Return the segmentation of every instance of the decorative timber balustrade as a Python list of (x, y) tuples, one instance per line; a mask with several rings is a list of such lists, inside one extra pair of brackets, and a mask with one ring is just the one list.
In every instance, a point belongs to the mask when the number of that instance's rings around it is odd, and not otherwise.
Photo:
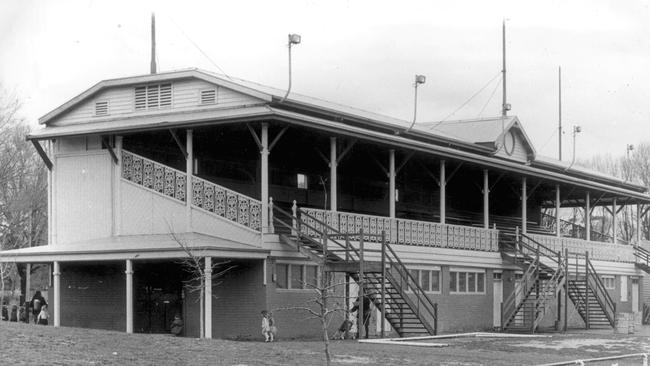
[[(262, 206), (260, 201), (197, 177), (192, 177), (191, 204), (196, 207), (238, 223), (261, 232), (261, 214)], [(122, 178), (131, 182), (142, 186), (179, 201), (186, 202), (187, 182), (187, 175), (183, 172), (130, 152), (122, 150)]]
[(298, 208), (294, 206), (294, 210), (298, 211), (305, 216), (304, 220), (310, 225), (300, 227), (302, 233), (313, 237), (317, 237), (317, 232), (313, 228), (319, 226), (318, 220), (323, 222), (342, 233), (357, 233), (361, 231), (370, 234), (365, 241), (375, 241), (384, 230), (388, 243), (398, 244), (487, 251), (498, 252), (498, 230), (411, 220), (401, 219), (392, 219), (388, 217), (322, 210), (309, 208)]
[(635, 263), (634, 248), (630, 245), (609, 243), (589, 241), (579, 239), (536, 234), (527, 234), (530, 238), (556, 252), (563, 252), (566, 247), (570, 253), (584, 254), (586, 252), (590, 252), (590, 259), (597, 260)]

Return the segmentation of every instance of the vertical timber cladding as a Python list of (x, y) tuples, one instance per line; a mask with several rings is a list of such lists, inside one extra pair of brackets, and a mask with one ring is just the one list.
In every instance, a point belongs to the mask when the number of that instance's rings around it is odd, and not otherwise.
[[(126, 287), (124, 270), (124, 262), (107, 262), (105, 263), (61, 263), (61, 326), (101, 329), (121, 331), (126, 331), (125, 291)], [(49, 311), (53, 314), (53, 308)]]

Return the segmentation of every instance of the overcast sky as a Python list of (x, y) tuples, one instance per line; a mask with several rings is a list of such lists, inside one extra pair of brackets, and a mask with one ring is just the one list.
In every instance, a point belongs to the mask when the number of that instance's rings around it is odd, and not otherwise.
[[(572, 124), (583, 126), (577, 143), (578, 159), (601, 153), (624, 154), (626, 144), (650, 140), (650, 14), (647, 0), (605, 1), (335, 1), (68, 1), (4, 0), (0, 12), (0, 84), (19, 95), (23, 102), (23, 115), (36, 127), (36, 119), (103, 79), (149, 73), (150, 51), (150, 12), (156, 11), (159, 70), (164, 71), (194, 67), (220, 72), (217, 66), (229, 75), (281, 88), (287, 85), (287, 33), (301, 33), (303, 42), (293, 49), (293, 91), (411, 121), (413, 114), (413, 75), (425, 74), (428, 81), (419, 88), (418, 122), (497, 116), (500, 112), (501, 90), (498, 86), (501, 63), (501, 21), (507, 18), (507, 98), (539, 153), (557, 158), (558, 66), (562, 65), (564, 140), (564, 159), (570, 161)], [(456, 114), (449, 115), (485, 86), (482, 92)]]

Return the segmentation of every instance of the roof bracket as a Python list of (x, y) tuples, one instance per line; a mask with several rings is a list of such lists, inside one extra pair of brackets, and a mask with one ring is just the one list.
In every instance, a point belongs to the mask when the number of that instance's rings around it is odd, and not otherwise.
[(454, 176), (462, 166), (463, 164), (463, 162), (460, 162), (451, 173), (447, 178), (445, 184), (449, 183)]
[(268, 149), (270, 153), (271, 151), (275, 145), (280, 139), (287, 130), (289, 127), (289, 125), (287, 125), (279, 132), (269, 146), (270, 147)]
[(51, 171), (53, 167), (53, 163), (52, 162), (45, 151), (38, 140), (34, 139), (30, 140), (34, 146), (36, 148), (37, 152), (49, 170)]
[(396, 168), (395, 173), (396, 174), (398, 174), (401, 170), (407, 163), (412, 157), (412, 156), (416, 153), (412, 151), (404, 158), (400, 165)]
[(535, 191), (541, 184), (541, 181), (537, 183), (527, 194), (527, 199), (529, 199)]
[(264, 147), (263, 146), (259, 136), (258, 135), (251, 125), (247, 123), (246, 125), (250, 132), (260, 151), (262, 151)]
[(120, 162), (114, 150), (109, 141), (107, 136), (102, 136), (101, 138), (102, 146), (107, 149), (112, 159), (114, 164), (116, 165)]
[(337, 166), (343, 158), (349, 153), (356, 142), (356, 140), (353, 140), (352, 142), (348, 144), (348, 145), (341, 153), (337, 158)]
[(170, 129), (169, 130), (169, 131), (186, 160), (188, 159), (188, 154), (183, 143), (180, 140), (178, 136), (174, 130)]

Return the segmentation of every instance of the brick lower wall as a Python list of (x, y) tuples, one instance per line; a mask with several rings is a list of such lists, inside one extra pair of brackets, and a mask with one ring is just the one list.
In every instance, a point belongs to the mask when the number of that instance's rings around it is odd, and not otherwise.
[[(124, 264), (120, 263), (110, 264), (73, 264), (61, 263), (61, 325), (75, 327), (125, 331), (126, 325), (126, 317), (125, 313), (126, 305)], [(50, 293), (50, 303), (52, 305), (52, 297)], [(49, 312), (53, 314), (53, 307)]]

